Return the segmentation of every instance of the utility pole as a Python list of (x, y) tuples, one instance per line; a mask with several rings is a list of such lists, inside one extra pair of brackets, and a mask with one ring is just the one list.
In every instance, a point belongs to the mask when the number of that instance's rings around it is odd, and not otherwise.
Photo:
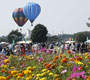
[(64, 40), (64, 32), (62, 28), (62, 40)]

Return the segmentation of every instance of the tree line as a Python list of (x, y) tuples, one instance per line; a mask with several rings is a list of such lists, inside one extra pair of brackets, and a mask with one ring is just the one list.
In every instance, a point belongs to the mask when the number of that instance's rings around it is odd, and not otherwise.
[[(41, 24), (37, 24), (32, 31), (32, 32), (30, 36), (32, 37), (28, 40), (31, 40), (35, 43), (47, 42), (51, 43), (52, 42), (63, 42), (67, 40), (69, 40), (69, 38), (71, 38), (76, 41), (79, 42), (83, 42), (87, 40), (87, 36), (89, 40), (90, 38), (90, 31), (78, 32), (79, 33), (69, 34), (61, 34), (50, 36), (49, 34), (47, 37), (48, 32), (47, 27)], [(13, 39), (15, 42), (20, 41), (21, 41), (23, 37), (23, 34), (20, 34), (22, 33), (17, 30), (13, 30), (6, 36), (4, 36), (0, 37), (0, 42), (4, 42), (3, 41), (7, 42), (12, 43)]]

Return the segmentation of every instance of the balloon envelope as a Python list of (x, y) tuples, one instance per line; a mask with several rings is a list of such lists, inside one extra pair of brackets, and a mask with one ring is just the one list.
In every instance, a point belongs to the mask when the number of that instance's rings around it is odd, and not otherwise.
[(28, 19), (29, 19), (32, 24), (33, 22), (39, 15), (41, 11), (41, 9), (39, 5), (40, 4), (34, 3), (29, 3), (25, 5), (23, 9), (23, 12)]
[(28, 19), (26, 19), (28, 18), (24, 15), (23, 10), (22, 8), (17, 8), (19, 9), (14, 10), (13, 15), (12, 15), (15, 22), (21, 27), (26, 23)]

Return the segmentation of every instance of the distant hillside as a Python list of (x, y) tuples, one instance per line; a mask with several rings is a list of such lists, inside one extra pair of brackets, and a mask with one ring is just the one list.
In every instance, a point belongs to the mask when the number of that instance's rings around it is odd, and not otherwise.
[(74, 36), (71, 34), (62, 34), (64, 35), (60, 34), (58, 36), (59, 39), (65, 41), (70, 39), (68, 38), (72, 38)]
[[(80, 33), (84, 33), (88, 38), (89, 40), (90, 38), (90, 31), (85, 31), (81, 32), (77, 32)], [(74, 35), (73, 33), (73, 36), (77, 34), (76, 32)]]
[(61, 34), (57, 35), (59, 39), (63, 40), (64, 41), (69, 40), (69, 38), (75, 38), (75, 35), (79, 33), (81, 33), (85, 34), (88, 38), (89, 40), (90, 38), (90, 31), (82, 31), (84, 32), (80, 32), (72, 34), (62, 34), (64, 35)]

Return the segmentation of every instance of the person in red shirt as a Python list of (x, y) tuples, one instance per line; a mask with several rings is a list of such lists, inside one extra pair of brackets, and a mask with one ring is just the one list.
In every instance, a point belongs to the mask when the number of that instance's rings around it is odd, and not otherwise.
[(21, 56), (24, 56), (25, 54), (25, 48), (23, 44), (21, 44), (21, 54), (22, 52)]

